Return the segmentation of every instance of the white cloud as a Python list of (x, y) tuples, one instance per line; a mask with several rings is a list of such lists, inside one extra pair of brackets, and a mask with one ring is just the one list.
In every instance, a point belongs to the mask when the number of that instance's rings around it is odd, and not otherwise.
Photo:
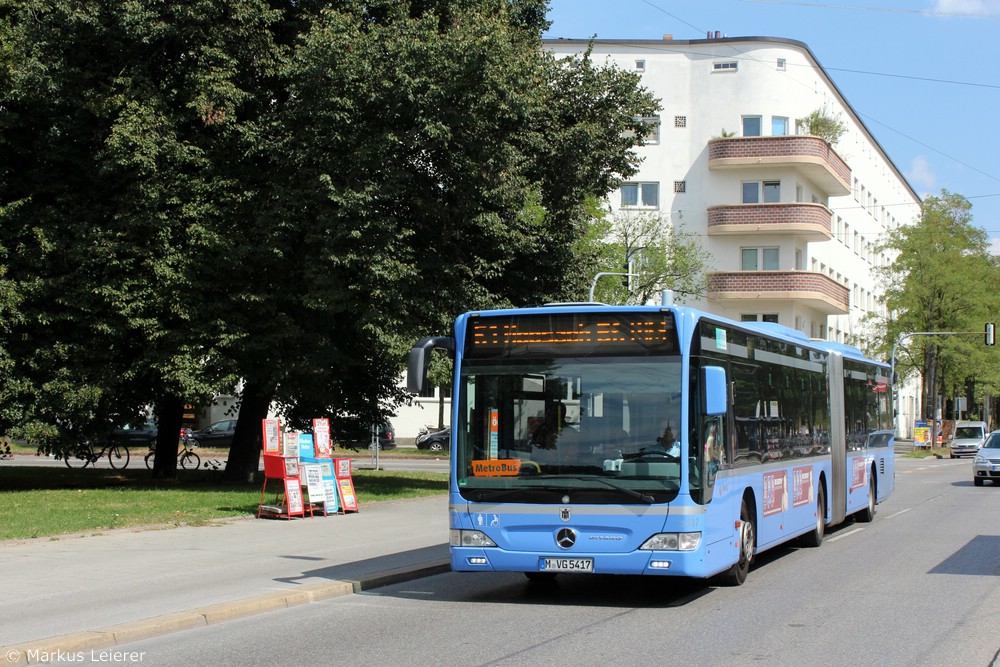
[(1000, 256), (1000, 237), (993, 237), (991, 240), (991, 254), (995, 256)]
[(906, 177), (914, 188), (920, 190), (932, 191), (936, 190), (936, 176), (931, 168), (927, 159), (921, 156), (918, 156), (912, 160), (910, 168), (906, 173)]
[(1000, 0), (936, 0), (932, 11), (949, 14), (981, 16), (996, 16), (1000, 15)]

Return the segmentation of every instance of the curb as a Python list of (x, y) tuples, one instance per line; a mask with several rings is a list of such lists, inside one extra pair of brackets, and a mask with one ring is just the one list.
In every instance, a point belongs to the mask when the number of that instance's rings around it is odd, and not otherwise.
[(375, 573), (354, 580), (339, 580), (253, 596), (181, 612), (177, 612), (103, 628), (78, 632), (20, 644), (0, 647), (0, 665), (28, 665), (84, 659), (89, 656), (100, 658), (106, 652), (111, 660), (116, 652), (103, 650), (139, 640), (201, 626), (211, 625), (245, 617), (361, 592), (451, 571), (449, 559), (440, 559)]

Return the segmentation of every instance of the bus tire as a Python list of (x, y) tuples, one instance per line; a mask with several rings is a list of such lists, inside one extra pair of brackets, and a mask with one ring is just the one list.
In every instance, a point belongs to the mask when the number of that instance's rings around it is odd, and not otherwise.
[(867, 503), (864, 509), (856, 513), (856, 519), (860, 522), (867, 523), (873, 521), (876, 511), (875, 507), (876, 503), (876, 487), (874, 473), (870, 477)]
[(746, 497), (744, 497), (741, 505), (739, 543), (739, 557), (737, 562), (724, 574), (723, 579), (726, 584), (732, 586), (742, 585), (746, 581), (755, 551), (755, 523), (750, 513)]
[(825, 493), (823, 485), (819, 485), (817, 491), (816, 520), (816, 524), (812, 531), (802, 536), (801, 542), (805, 547), (815, 548), (821, 546), (825, 533)]

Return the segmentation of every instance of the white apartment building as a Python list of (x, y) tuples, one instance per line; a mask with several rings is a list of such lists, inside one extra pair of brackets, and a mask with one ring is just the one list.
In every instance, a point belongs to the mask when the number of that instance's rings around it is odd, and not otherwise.
[[(733, 319), (775, 321), (812, 337), (856, 344), (866, 339), (861, 320), (869, 311), (884, 314), (880, 285), (872, 269), (891, 260), (873, 247), (890, 230), (917, 220), (921, 200), (804, 43), (795, 40), (766, 37), (723, 38), (717, 33), (698, 40), (544, 40), (544, 46), (557, 56), (579, 55), (592, 45), (592, 61), (639, 73), (643, 85), (662, 101), (659, 116), (648, 120), (658, 128), (637, 151), (644, 158), (639, 172), (608, 197), (612, 212), (635, 210), (657, 212), (675, 228), (698, 235), (709, 254), (708, 291), (702, 299), (687, 303)], [(846, 129), (834, 146), (806, 132), (796, 121), (816, 111), (840, 120)], [(914, 419), (916, 386), (904, 390), (898, 407), (900, 436), (907, 437)]]
[[(591, 59), (640, 74), (643, 85), (662, 101), (658, 117), (648, 119), (657, 129), (638, 150), (643, 159), (639, 172), (607, 198), (612, 212), (635, 210), (659, 213), (675, 228), (698, 235), (709, 254), (707, 295), (688, 304), (734, 319), (772, 321), (799, 330), (810, 337), (856, 344), (864, 339), (862, 316), (872, 311), (884, 313), (880, 287), (872, 269), (890, 261), (873, 247), (887, 231), (918, 219), (921, 200), (804, 43), (788, 39), (765, 37), (728, 38), (716, 33), (705, 40), (544, 40), (542, 44), (556, 56), (580, 55), (592, 46)], [(818, 110), (841, 121), (847, 129), (834, 146), (806, 132), (796, 121)], [(900, 437), (910, 437), (918, 403), (918, 385), (901, 389), (897, 418)], [(401, 411), (398, 427), (404, 436), (414, 425), (426, 422), (435, 399), (426, 398)]]

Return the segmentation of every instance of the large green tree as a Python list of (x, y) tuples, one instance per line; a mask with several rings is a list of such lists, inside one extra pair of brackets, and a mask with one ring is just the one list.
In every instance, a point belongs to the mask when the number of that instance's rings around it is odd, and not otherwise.
[[(555, 300), (580, 292), (572, 248), (588, 222), (584, 201), (607, 192), (638, 163), (630, 149), (647, 131), (638, 119), (654, 112), (656, 104), (634, 75), (595, 65), (586, 57), (557, 61), (540, 48), (546, 5), (542, 0), (408, 0), (277, 2), (246, 0), (159, 2), (0, 0), (0, 368), (0, 426), (97, 433), (153, 404), (158, 408), (162, 451), (170, 451), (182, 405), (239, 383), (242, 411), (227, 475), (238, 479), (254, 473), (259, 457), (260, 417), (276, 402), (292, 423), (323, 415), (376, 421), (399, 399), (396, 379), (402, 352), (418, 334), (441, 331), (460, 309)], [(159, 473), (169, 474), (173, 456), (157, 463)]]
[[(161, 451), (174, 451), (184, 403), (212, 393), (233, 369), (215, 351), (220, 335), (215, 321), (203, 317), (211, 293), (195, 282), (194, 266), (214, 260), (214, 226), (232, 214), (229, 204), (241, 192), (231, 176), (252, 127), (247, 108), (261, 105), (262, 82), (277, 63), (272, 27), (282, 16), (266, 2), (235, 0), (230, 2), (122, 3), (105, 0), (60, 3), (20, 0), (0, 2), (0, 171), (0, 250), (3, 254), (3, 279), (13, 298), (4, 303), (2, 351), (13, 367), (0, 381), (0, 398), (6, 421), (58, 448), (58, 438), (101, 437), (115, 424), (138, 415), (145, 405), (155, 405), (161, 425)], [(168, 475), (174, 460), (170, 455), (161, 468)]]
[[(884, 321), (872, 320), (876, 330), (883, 332), (881, 349), (887, 356), (893, 347), (897, 348), (896, 368), (900, 376), (919, 372), (923, 386), (922, 409), (924, 417), (934, 418), (937, 396), (965, 395), (965, 386), (975, 380), (975, 394), (969, 400), (981, 400), (988, 394), (996, 395), (1000, 386), (1000, 362), (993, 348), (985, 348), (982, 333), (985, 322), (994, 320), (1000, 308), (1000, 295), (997, 291), (1000, 275), (995, 259), (990, 254), (987, 233), (972, 224), (971, 204), (963, 197), (943, 190), (939, 196), (929, 196), (923, 202), (920, 220), (891, 231), (879, 249), (896, 258), (880, 271), (886, 286), (885, 299), (889, 315)], [(951, 335), (911, 335), (911, 333), (968, 332)]]

